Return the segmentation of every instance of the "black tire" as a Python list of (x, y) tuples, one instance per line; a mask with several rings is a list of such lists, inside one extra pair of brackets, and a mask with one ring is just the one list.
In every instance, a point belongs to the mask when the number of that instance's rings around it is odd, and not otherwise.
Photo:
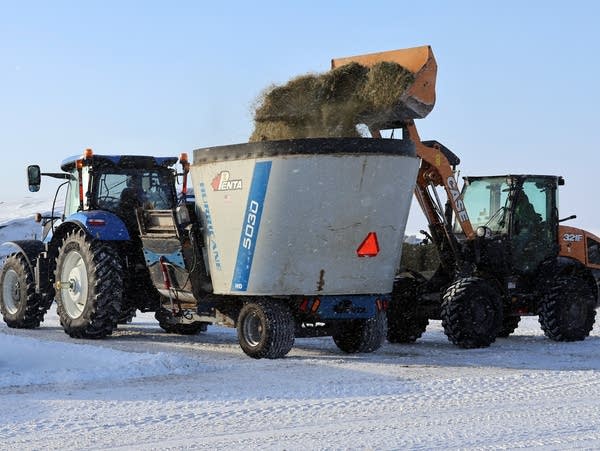
[(497, 337), (506, 338), (514, 332), (520, 322), (521, 318), (519, 315), (509, 315), (505, 313), (503, 317), (503, 322), (499, 332), (498, 331)]
[(167, 309), (162, 308), (155, 313), (155, 319), (159, 322), (159, 326), (166, 332), (181, 335), (195, 335), (206, 330), (207, 324), (203, 322), (185, 323), (173, 324), (173, 314)]
[(558, 276), (552, 281), (551, 285), (545, 292), (539, 305), (539, 322), (546, 336), (555, 341), (579, 341), (588, 336), (594, 325), (596, 313), (596, 294), (593, 287), (582, 277), (576, 274)]
[(491, 285), (483, 279), (475, 277), (466, 277), (457, 280), (447, 288), (443, 296), (441, 314), (444, 331), (451, 342), (463, 348), (477, 348), (486, 347), (495, 341), (503, 322), (503, 309), (501, 297)]
[(116, 327), (120, 315), (123, 293), (122, 264), (116, 249), (109, 243), (93, 239), (82, 231), (73, 231), (65, 237), (59, 250), (56, 262), (55, 278), (58, 288), (56, 292), (57, 312), (65, 332), (74, 338), (101, 338), (111, 334)]
[(410, 343), (414, 342), (421, 337), (429, 323), (428, 317), (418, 311), (417, 296), (419, 283), (414, 278), (398, 278), (394, 283), (392, 298), (387, 311), (387, 321), (388, 327), (387, 334), (387, 338), (390, 343)]
[(274, 359), (283, 357), (292, 349), (294, 342), (294, 321), (289, 307), (281, 302), (268, 299), (261, 299), (246, 302), (239, 313), (237, 324), (237, 333), (240, 346), (247, 355), (253, 358), (265, 358)]
[(0, 311), (7, 326), (13, 328), (27, 328), (27, 329), (39, 327), (49, 307), (49, 303), (45, 301), (41, 295), (35, 293), (35, 283), (33, 270), (25, 258), (22, 254), (11, 254), (5, 260), (0, 277)]
[(332, 337), (337, 347), (344, 352), (349, 353), (368, 353), (373, 352), (380, 348), (385, 340), (387, 333), (387, 316), (384, 310), (378, 312), (373, 318), (365, 319), (347, 320), (340, 324)]
[(123, 306), (119, 315), (117, 323), (120, 325), (124, 325), (132, 322), (133, 318), (136, 316), (137, 308), (134, 306)]

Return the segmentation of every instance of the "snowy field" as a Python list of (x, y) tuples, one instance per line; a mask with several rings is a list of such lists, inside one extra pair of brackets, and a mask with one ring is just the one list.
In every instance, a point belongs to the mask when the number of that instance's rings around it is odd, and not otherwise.
[[(290, 449), (294, 450), (317, 449), (600, 449), (600, 325), (584, 342), (556, 343), (545, 339), (535, 318), (525, 318), (512, 337), (499, 340), (488, 349), (464, 350), (449, 344), (438, 322), (433, 322), (421, 340), (413, 345), (386, 345), (371, 355), (345, 355), (337, 349), (330, 338), (299, 339), (287, 358), (279, 360), (253, 360), (244, 355), (238, 345), (234, 330), (210, 326), (208, 332), (193, 337), (164, 334), (150, 314), (139, 314), (130, 325), (121, 326), (111, 337), (101, 340), (73, 340), (63, 332), (53, 308), (39, 330), (14, 330), (0, 324), (0, 449)], [(11, 220), (10, 212), (4, 212), (0, 240), (35, 232), (30, 221)]]

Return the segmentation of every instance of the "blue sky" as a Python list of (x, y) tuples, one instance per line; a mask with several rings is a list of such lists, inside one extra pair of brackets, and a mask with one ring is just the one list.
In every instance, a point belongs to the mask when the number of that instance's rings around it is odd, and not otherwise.
[[(330, 58), (428, 44), (432, 46), (438, 62), (437, 104), (430, 116), (416, 123), (423, 139), (438, 139), (461, 157), (461, 174), (542, 173), (563, 175), (567, 181), (561, 192), (561, 217), (577, 213), (578, 219), (569, 223), (600, 233), (600, 211), (595, 182), (600, 176), (599, 142), (600, 68), (600, 2), (508, 1), (499, 2), (463, 1), (297, 1), (211, 2), (189, 1), (69, 1), (37, 2), (0, 0), (0, 148), (3, 160), (0, 201), (26, 197), (25, 165), (38, 162), (45, 171), (57, 171), (61, 160), (90, 146), (98, 153), (174, 155), (200, 147), (246, 141), (252, 130), (252, 103), (264, 87), (302, 73), (328, 70)], [(422, 229), (425, 225), (415, 206), (408, 229)], [(49, 194), (51, 182), (41, 188)]]

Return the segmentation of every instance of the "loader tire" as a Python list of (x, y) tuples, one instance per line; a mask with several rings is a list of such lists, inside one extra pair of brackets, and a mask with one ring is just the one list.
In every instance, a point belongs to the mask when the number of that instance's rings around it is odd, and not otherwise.
[(443, 296), (441, 314), (443, 328), (449, 340), (454, 344), (464, 348), (477, 348), (486, 347), (494, 342), (501, 328), (503, 319), (503, 310), (502, 301), (497, 291), (485, 280), (475, 277), (466, 277), (457, 280), (447, 288)]
[(378, 312), (373, 318), (364, 319), (348, 320), (339, 325), (338, 329), (333, 335), (333, 339), (337, 347), (344, 352), (349, 353), (368, 353), (373, 352), (380, 348), (385, 340), (387, 333), (387, 316), (384, 310)]
[(247, 355), (255, 359), (264, 358), (274, 359), (284, 357), (291, 349), (294, 343), (294, 321), (289, 307), (284, 303), (268, 299), (261, 299), (246, 302), (239, 313), (237, 324), (237, 333), (240, 346)]
[(173, 315), (168, 309), (160, 308), (155, 314), (155, 318), (159, 323), (159, 325), (165, 332), (180, 335), (194, 335), (207, 330), (207, 323), (201, 322), (187, 323), (173, 324)]
[(0, 277), (0, 311), (7, 326), (13, 328), (37, 328), (43, 320), (44, 316), (51, 304), (44, 301), (43, 297), (35, 292), (35, 283), (33, 270), (23, 255), (14, 253), (8, 256), (5, 261)]
[(544, 294), (539, 306), (539, 322), (546, 336), (555, 341), (579, 341), (588, 336), (594, 325), (596, 313), (596, 296), (593, 288), (583, 277), (576, 275), (564, 275), (556, 277)]
[(121, 311), (123, 293), (122, 264), (116, 249), (109, 243), (93, 239), (82, 231), (74, 231), (65, 236), (59, 250), (56, 262), (55, 279), (57, 283), (56, 297), (57, 309), (64, 331), (73, 338), (101, 338), (111, 334), (116, 327)]
[(418, 311), (417, 298), (417, 292), (419, 284), (415, 279), (409, 278), (399, 278), (394, 283), (392, 297), (387, 312), (387, 321), (388, 323), (387, 338), (390, 343), (411, 343), (416, 341), (424, 332), (429, 323), (428, 317)]
[(503, 322), (499, 332), (497, 336), (502, 338), (506, 338), (514, 332), (520, 322), (521, 317), (518, 315), (509, 315), (505, 313), (503, 318)]

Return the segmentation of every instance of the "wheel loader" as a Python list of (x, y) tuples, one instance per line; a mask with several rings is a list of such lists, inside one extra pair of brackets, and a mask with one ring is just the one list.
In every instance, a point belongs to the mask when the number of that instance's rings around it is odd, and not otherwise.
[(575, 217), (559, 218), (557, 195), (559, 186), (565, 183), (561, 176), (518, 174), (483, 177), (464, 177), (464, 189), (460, 190), (455, 177), (460, 158), (438, 141), (421, 141), (414, 120), (429, 114), (435, 102), (435, 82), (437, 67), (431, 48), (425, 47), (342, 58), (332, 60), (332, 68), (353, 62), (369, 66), (382, 61), (395, 62), (412, 71), (415, 79), (403, 109), (392, 109), (385, 114), (365, 115), (362, 119), (374, 137), (380, 137), (382, 130), (401, 129), (403, 140), (412, 142), (421, 161), (414, 193), (429, 225), (427, 239), (434, 243), (439, 253), (440, 264), (433, 276), (427, 277), (409, 268), (402, 268), (395, 281), (392, 299), (388, 311), (388, 340), (393, 343), (409, 343), (419, 338), (431, 319), (441, 319), (444, 330), (450, 341), (463, 348), (487, 347), (499, 336), (504, 338), (514, 331), (522, 315), (539, 315), (539, 321), (546, 336), (557, 341), (583, 340), (592, 330), (598, 304), (598, 281), (600, 274), (600, 238), (583, 230), (559, 224)]

